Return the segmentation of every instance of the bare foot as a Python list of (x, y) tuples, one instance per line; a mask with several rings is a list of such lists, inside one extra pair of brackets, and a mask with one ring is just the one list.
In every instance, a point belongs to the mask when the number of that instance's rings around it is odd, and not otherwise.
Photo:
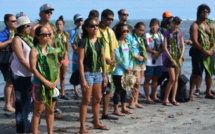
[(135, 105), (137, 108), (144, 108), (144, 106), (138, 103)]
[(132, 114), (133, 112), (129, 110), (124, 110), (120, 112), (127, 114)]
[(82, 134), (91, 134), (90, 131), (89, 133), (87, 129), (83, 129), (85, 130), (80, 130), (79, 133)]
[(13, 106), (8, 106), (6, 107), (5, 105), (4, 110), (4, 111), (15, 112), (15, 108), (11, 107)]

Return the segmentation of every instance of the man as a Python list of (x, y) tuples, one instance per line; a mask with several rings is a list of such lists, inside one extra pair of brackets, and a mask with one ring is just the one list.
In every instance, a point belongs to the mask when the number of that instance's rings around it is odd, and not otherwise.
[(194, 81), (199, 81), (197, 82), (201, 83), (201, 77), (204, 69), (206, 73), (205, 82), (206, 80), (206, 94), (205, 98), (211, 99), (215, 99), (215, 96), (211, 93), (212, 83), (212, 75), (214, 71), (214, 69), (212, 59), (212, 54), (215, 47), (215, 43), (214, 41), (215, 35), (214, 31), (215, 27), (211, 20), (207, 19), (210, 12), (210, 7), (204, 4), (203, 4), (198, 7), (197, 12), (197, 20), (193, 23), (192, 24), (190, 28), (190, 37), (193, 43), (192, 47), (190, 51), (190, 54), (192, 58), (192, 74), (190, 82), (190, 99), (194, 101), (193, 95), (194, 85), (196, 82)]
[[(51, 22), (50, 24), (50, 20), (52, 15), (52, 11), (54, 10), (49, 4), (45, 4), (40, 7), (40, 12), (39, 14), (40, 18), (39, 23), (38, 23), (32, 27), (32, 29), (30, 35), (34, 37), (35, 35), (35, 30), (37, 27), (43, 25), (41, 26), (46, 26), (49, 30), (51, 34), (51, 38), (53, 39), (55, 31), (56, 31), (55, 27)], [(54, 41), (52, 40), (50, 40), (50, 45), (53, 46)]]
[[(109, 76), (111, 75), (110, 74), (113, 70), (110, 68), (114, 66), (115, 62), (115, 60), (114, 49), (118, 47), (118, 45), (114, 32), (109, 27), (113, 21), (114, 19), (114, 15), (113, 11), (107, 9), (103, 11), (101, 15), (101, 21), (99, 26), (98, 37), (104, 38), (103, 39), (105, 43), (105, 57), (107, 66), (106, 69), (107, 69), (106, 72), (108, 72)], [(118, 118), (108, 115), (108, 109), (110, 97), (111, 87), (110, 79), (111, 77), (109, 77), (109, 79), (108, 83), (102, 83), (103, 87), (102, 89), (103, 99), (103, 112), (102, 119), (109, 119), (118, 120)], [(107, 76), (102, 79), (108, 79)]]
[(16, 22), (16, 18), (14, 15), (10, 14), (6, 14), (4, 17), (4, 22), (6, 26), (6, 27), (0, 34), (0, 69), (3, 75), (4, 79), (6, 82), (4, 90), (5, 103), (4, 110), (6, 111), (10, 111), (14, 112), (15, 110), (12, 106), (12, 104), (14, 100), (13, 85), (11, 79), (11, 72), (12, 74), (10, 67), (10, 63), (12, 59), (12, 55), (11, 46), (10, 46), (14, 37), (15, 31)]
[(129, 14), (128, 13), (125, 9), (122, 9), (118, 11), (118, 16), (120, 21), (112, 28), (114, 32), (116, 29), (116, 25), (120, 23), (123, 23), (128, 25), (129, 31), (130, 32), (132, 32), (132, 28), (133, 30), (132, 26), (131, 26), (128, 24), (127, 23), (128, 18)]
[[(71, 30), (70, 35), (70, 41), (72, 45), (73, 50), (72, 63), (73, 63), (72, 68), (73, 72), (77, 70), (78, 70), (78, 44), (81, 39), (82, 33), (83, 33), (82, 28), (83, 22), (83, 18), (80, 14), (76, 14), (76, 16), (75, 14), (73, 18), (74, 22), (74, 23), (76, 26), (75, 28)], [(78, 92), (77, 85), (72, 85), (74, 86), (75, 96), (78, 97)]]

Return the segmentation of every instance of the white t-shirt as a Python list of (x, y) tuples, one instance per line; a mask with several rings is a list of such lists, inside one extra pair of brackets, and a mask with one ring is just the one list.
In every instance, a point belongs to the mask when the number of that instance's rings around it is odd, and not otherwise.
[[(148, 60), (146, 61), (146, 65), (149, 66), (163, 66), (162, 58), (162, 54), (160, 54), (160, 56), (155, 59), (152, 58), (152, 53), (149, 53), (148, 51)], [(152, 34), (148, 33), (146, 33), (146, 37), (148, 46), (150, 49), (154, 50), (155, 44), (155, 43), (152, 37)], [(158, 48), (162, 48), (163, 46), (163, 42), (164, 38), (162, 34), (160, 33), (156, 33), (158, 34), (154, 34), (157, 41), (158, 47)], [(153, 65), (153, 60), (155, 60), (155, 62)]]

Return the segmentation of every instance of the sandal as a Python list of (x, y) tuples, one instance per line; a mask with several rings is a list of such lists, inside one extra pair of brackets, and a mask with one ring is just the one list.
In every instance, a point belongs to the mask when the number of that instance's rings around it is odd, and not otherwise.
[(195, 100), (194, 96), (190, 96), (189, 99), (191, 101), (195, 101)]
[(196, 96), (199, 96), (200, 94), (200, 90), (198, 89), (197, 88), (193, 94)]
[(96, 129), (104, 130), (108, 130), (110, 129), (106, 126), (101, 126), (97, 128), (93, 128)]
[(128, 114), (133, 114), (133, 112), (128, 110), (124, 111), (120, 111), (123, 113)]
[(150, 100), (146, 100), (146, 103), (149, 104), (156, 104), (154, 101)]
[(208, 99), (215, 99), (215, 96), (211, 95), (206, 95), (205, 98)]
[(163, 102), (162, 104), (165, 106), (172, 106), (173, 104), (169, 102)]
[(176, 102), (172, 102), (173, 105), (178, 106), (180, 105), (180, 103), (175, 101)]

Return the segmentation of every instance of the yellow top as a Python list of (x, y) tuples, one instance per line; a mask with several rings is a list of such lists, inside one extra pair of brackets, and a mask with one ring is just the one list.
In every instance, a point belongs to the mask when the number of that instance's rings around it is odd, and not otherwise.
[[(118, 43), (116, 39), (115, 34), (112, 29), (111, 29), (108, 27), (104, 30), (100, 28), (99, 29), (98, 34), (97, 32), (97, 37), (101, 38), (102, 36), (100, 32), (102, 31), (105, 39), (105, 58), (110, 58), (111, 60), (110, 50), (109, 43), (110, 41), (108, 37), (108, 33), (107, 29), (109, 29), (110, 34), (112, 43), (112, 52), (115, 53), (114, 51), (117, 47), (118, 49)], [(107, 65), (106, 68), (107, 68), (107, 72), (108, 72), (112, 71), (110, 69), (110, 65)]]

